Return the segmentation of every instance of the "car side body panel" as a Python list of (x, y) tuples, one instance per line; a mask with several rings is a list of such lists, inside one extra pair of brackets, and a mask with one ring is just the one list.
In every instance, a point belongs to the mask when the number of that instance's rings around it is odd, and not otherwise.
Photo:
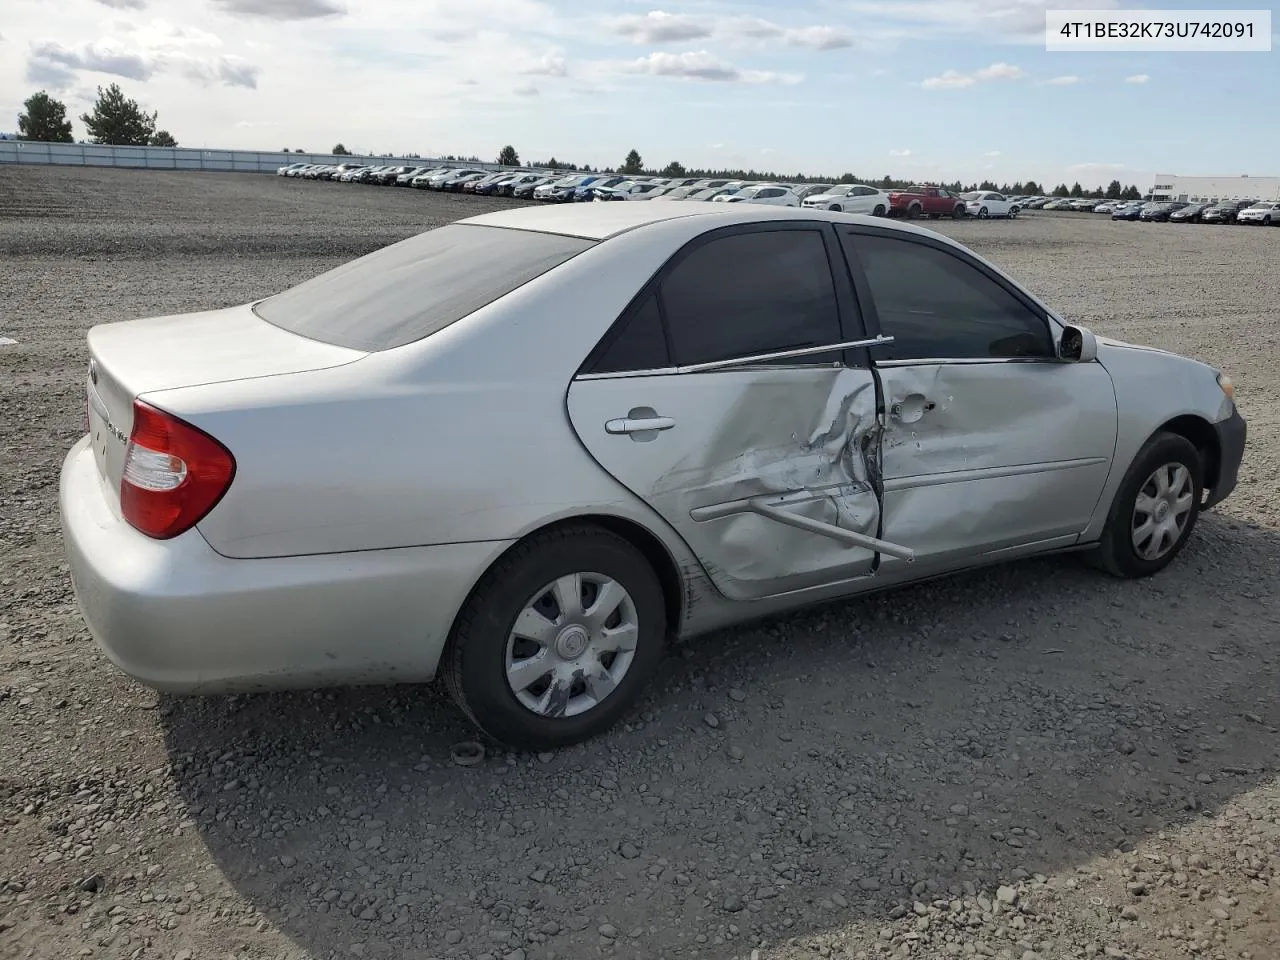
[[(1071, 544), (1088, 527), (1111, 466), (1116, 436), (1116, 401), (1108, 372), (1098, 363), (1024, 362), (951, 362), (881, 365), (887, 415), (883, 444), (885, 539), (910, 546), (918, 552), (911, 575), (963, 565), (969, 559), (1030, 543)], [(885, 558), (882, 569), (887, 576), (904, 561)]]
[(1092, 522), (1081, 538), (1081, 542), (1090, 542), (1100, 538), (1112, 502), (1128, 468), (1144, 444), (1163, 425), (1180, 416), (1196, 416), (1209, 425), (1223, 423), (1235, 413), (1235, 406), (1218, 385), (1216, 370), (1206, 364), (1161, 350), (1098, 337), (1098, 362), (1109, 371), (1114, 386), (1119, 414), (1114, 467), (1109, 475)]
[[(871, 574), (876, 551), (855, 546), (814, 529), (788, 525), (787, 518), (797, 517), (875, 538), (881, 519), (876, 487), (876, 388), (870, 370), (828, 366), (759, 368), (580, 380), (571, 385), (569, 413), (582, 441), (598, 462), (665, 518), (701, 558), (719, 592), (734, 600), (751, 600)], [(674, 421), (672, 427), (651, 435), (611, 433), (605, 426), (615, 418), (644, 415), (648, 410)]]

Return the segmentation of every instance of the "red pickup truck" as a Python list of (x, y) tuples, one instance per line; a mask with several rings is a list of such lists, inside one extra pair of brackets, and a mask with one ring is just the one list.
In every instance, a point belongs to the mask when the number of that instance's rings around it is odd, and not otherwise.
[(934, 220), (944, 215), (957, 219), (963, 218), (966, 213), (966, 204), (964, 200), (942, 188), (930, 186), (912, 186), (904, 190), (889, 192), (889, 215), (914, 219), (926, 214)]

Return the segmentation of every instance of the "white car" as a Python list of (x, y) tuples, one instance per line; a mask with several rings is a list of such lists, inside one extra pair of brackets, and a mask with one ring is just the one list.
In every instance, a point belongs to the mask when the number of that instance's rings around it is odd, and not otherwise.
[[(602, 732), (628, 716), (668, 645), (731, 625), (998, 562), (1075, 550), (1115, 577), (1146, 578), (1175, 563), (1201, 515), (1235, 488), (1248, 434), (1229, 379), (1207, 363), (1103, 338), (1069, 322), (997, 266), (941, 234), (905, 224), (759, 204), (582, 204), (510, 207), (425, 231), (250, 304), (95, 325), (88, 331), (81, 411), (88, 427), (63, 460), (58, 504), (71, 585), (88, 628), (111, 662), (148, 685), (172, 693), (205, 694), (441, 679), (461, 708), (490, 738), (515, 749), (556, 750)], [(1060, 605), (1054, 618), (1084, 617), (1084, 580), (1046, 570), (1034, 588)], [(641, 735), (628, 735), (605, 749), (636, 749)], [(833, 677), (858, 669), (833, 653)], [(1209, 547), (1180, 569), (1192, 580)]]
[(800, 199), (794, 191), (786, 187), (779, 185), (764, 184), (744, 188), (736, 193), (719, 195), (713, 198), (713, 202), (748, 202), (790, 207), (799, 207), (801, 203)]
[(1280, 201), (1260, 201), (1240, 211), (1236, 216), (1236, 222), (1242, 224), (1280, 225)]
[(821, 194), (805, 198), (802, 202), (803, 208), (882, 216), (887, 215), (890, 205), (887, 193), (877, 188), (861, 184), (840, 184)]
[(662, 182), (638, 181), (625, 181), (612, 187), (607, 187), (594, 191), (593, 200), (607, 202), (611, 201), (638, 200), (644, 200), (649, 199), (658, 194), (666, 188), (666, 184)]
[(986, 219), (990, 217), (1001, 217), (1016, 218), (1021, 208), (1010, 199), (1000, 193), (992, 191), (976, 191), (960, 195), (966, 202), (966, 211), (968, 215), (982, 219)]

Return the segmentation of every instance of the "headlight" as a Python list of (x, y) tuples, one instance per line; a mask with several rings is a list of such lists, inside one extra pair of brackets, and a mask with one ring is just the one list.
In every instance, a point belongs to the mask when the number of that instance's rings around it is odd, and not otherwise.
[(1220, 387), (1226, 396), (1234, 402), (1235, 394), (1235, 387), (1233, 381), (1229, 377), (1222, 373), (1218, 373), (1217, 378), (1217, 382)]

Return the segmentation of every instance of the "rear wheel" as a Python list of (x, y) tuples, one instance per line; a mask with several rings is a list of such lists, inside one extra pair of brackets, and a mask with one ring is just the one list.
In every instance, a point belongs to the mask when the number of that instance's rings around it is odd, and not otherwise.
[(1009, 214), (1009, 218), (1014, 219), (1019, 215), (1020, 210), (1018, 206), (1014, 206), (1010, 208)]
[(442, 659), (441, 669), (448, 692), (473, 722), (495, 740), (516, 749), (551, 750), (583, 741), (608, 730), (631, 706), (659, 661), (667, 630), (664, 596), (658, 578), (644, 556), (621, 537), (595, 527), (579, 526), (543, 532), (512, 549), (487, 572), (459, 615)]
[(880, 217), (885, 216), (887, 212), (886, 207), (882, 204), (878, 204), (873, 211), (873, 216)]
[(1188, 439), (1176, 434), (1161, 432), (1154, 435), (1138, 453), (1125, 476), (1114, 500), (1099, 546), (1085, 556), (1094, 565), (1117, 577), (1138, 578), (1152, 575), (1168, 566), (1184, 547), (1196, 524), (1203, 495), (1203, 466), (1199, 451)]
[(915, 219), (919, 217), (922, 211), (922, 207), (917, 204), (911, 204), (907, 210), (907, 219)]
[(989, 215), (988, 207), (982, 206), (978, 213), (978, 219), (988, 219)]

